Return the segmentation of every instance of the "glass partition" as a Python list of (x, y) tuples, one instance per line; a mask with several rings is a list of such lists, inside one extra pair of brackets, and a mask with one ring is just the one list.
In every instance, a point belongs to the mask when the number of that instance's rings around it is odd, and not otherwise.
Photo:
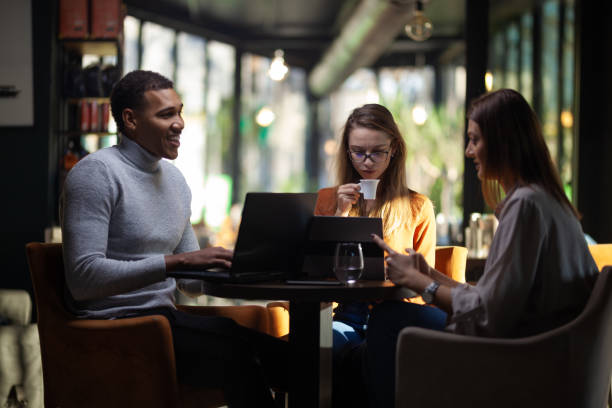
[(124, 20), (123, 33), (124, 31), (124, 44), (123, 67), (123, 72), (127, 73), (134, 70), (139, 69), (139, 38), (141, 26), (140, 20), (130, 16), (126, 16)]
[(173, 57), (175, 37), (175, 31), (157, 24), (145, 21), (142, 25), (142, 48), (143, 52), (142, 56), (141, 69), (148, 69), (159, 73), (170, 79), (174, 79), (175, 62)]
[(543, 133), (552, 156), (554, 160), (558, 161), (563, 159), (563, 152), (559, 150), (558, 138), (559, 128), (559, 119), (558, 102), (560, 95), (558, 86), (559, 70), (558, 56), (559, 54), (559, 37), (558, 33), (559, 21), (559, 6), (558, 2), (546, 1), (542, 8), (542, 61), (541, 74), (542, 92), (543, 96), (540, 117), (542, 124)]
[(521, 63), (520, 70), (520, 91), (525, 98), (529, 103), (533, 103), (533, 16), (531, 13), (527, 13), (520, 18), (520, 59)]
[[(497, 28), (491, 35), (489, 71), (493, 72), (493, 90), (507, 87), (519, 90), (533, 106), (540, 119), (545, 139), (554, 161), (557, 166), (568, 197), (572, 199), (574, 141), (574, 105), (575, 83), (574, 77), (575, 9), (573, 0), (546, 0), (520, 15), (515, 16)], [(533, 18), (536, 12), (542, 18)]]
[(308, 106), (306, 100), (306, 74), (303, 69), (292, 67), (284, 81), (272, 81), (268, 74), (271, 59), (251, 54), (245, 54), (242, 59), (242, 91), (241, 136), (242, 155), (240, 159), (241, 163), (241, 197), (249, 191), (300, 192), (306, 189), (305, 154)]
[(191, 220), (194, 224), (202, 221), (206, 200), (204, 192), (205, 181), (206, 147), (205, 97), (206, 51), (206, 42), (201, 37), (179, 32), (177, 39), (176, 79), (175, 88), (184, 103), (183, 114), (185, 125), (181, 138), (181, 147), (179, 157), (173, 162), (181, 170), (192, 190)]

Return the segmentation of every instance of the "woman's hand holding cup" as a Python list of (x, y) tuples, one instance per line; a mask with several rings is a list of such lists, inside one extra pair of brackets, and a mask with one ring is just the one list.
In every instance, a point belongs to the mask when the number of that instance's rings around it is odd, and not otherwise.
[(350, 183), (339, 186), (337, 192), (337, 205), (336, 216), (347, 216), (352, 206), (357, 203), (360, 193), (364, 195), (364, 199), (369, 200), (375, 200), (377, 188), (379, 181), (378, 179), (363, 179), (358, 183)]
[(359, 184), (353, 183), (348, 184), (340, 185), (337, 191), (337, 205), (336, 216), (347, 216), (352, 206), (357, 203), (359, 196), (361, 188)]

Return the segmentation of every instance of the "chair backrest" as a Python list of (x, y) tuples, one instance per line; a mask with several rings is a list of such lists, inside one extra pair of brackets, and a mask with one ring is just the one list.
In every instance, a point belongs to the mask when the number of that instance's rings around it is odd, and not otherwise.
[[(445, 406), (478, 408), (491, 407), (542, 406), (594, 408), (604, 408), (607, 401), (612, 365), (612, 267), (606, 267), (598, 276), (589, 300), (579, 316), (563, 326), (532, 336), (520, 338), (491, 338), (462, 335), (414, 327), (404, 328), (398, 337), (397, 360), (396, 407), (429, 406)], [(439, 384), (444, 384), (445, 392), (439, 393)]]
[(60, 324), (75, 318), (65, 310), (63, 297), (65, 284), (64, 267), (62, 249), (62, 244), (58, 243), (45, 244), (41, 243), (28, 243), (26, 248), (37, 308), (39, 330), (45, 333), (47, 328), (55, 328)]
[(566, 326), (571, 330), (570, 345), (570, 371), (573, 376), (573, 384), (576, 389), (580, 386), (580, 399), (575, 406), (588, 407), (604, 407), (609, 397), (610, 377), (612, 370), (612, 266), (607, 266), (600, 273), (590, 298), (584, 310), (578, 318)]
[(597, 244), (589, 245), (589, 249), (600, 271), (605, 267), (603, 266), (612, 265), (612, 242), (607, 244)]
[(65, 309), (63, 298), (65, 280), (62, 247), (61, 243), (43, 243), (33, 242), (26, 245), (26, 251), (34, 292), (38, 318), (37, 322), (41, 347), (41, 356), (43, 367), (43, 379), (45, 391), (45, 403), (55, 405), (61, 400), (62, 388), (57, 382), (60, 380), (56, 369), (59, 354), (64, 354), (68, 358), (69, 352), (68, 347), (62, 347), (65, 337), (67, 322), (74, 318)]
[(467, 248), (458, 246), (437, 246), (435, 252), (435, 269), (449, 277), (459, 282), (464, 283), (465, 281), (465, 273), (467, 257)]

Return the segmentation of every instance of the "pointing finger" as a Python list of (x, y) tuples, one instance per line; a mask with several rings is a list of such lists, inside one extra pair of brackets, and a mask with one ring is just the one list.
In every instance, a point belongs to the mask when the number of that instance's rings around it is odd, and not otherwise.
[(379, 236), (375, 234), (371, 234), (371, 236), (374, 242), (382, 249), (388, 252), (389, 255), (394, 255), (398, 254), (383, 241)]

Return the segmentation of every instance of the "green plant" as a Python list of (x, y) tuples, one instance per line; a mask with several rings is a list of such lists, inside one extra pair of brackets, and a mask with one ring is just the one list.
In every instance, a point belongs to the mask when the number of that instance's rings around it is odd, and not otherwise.
[(437, 212), (458, 216), (461, 214), (461, 176), (463, 172), (464, 140), (464, 114), (462, 109), (450, 110), (442, 106), (436, 107), (428, 110), (428, 117), (424, 125), (417, 125), (412, 118), (412, 110), (414, 105), (408, 103), (398, 94), (393, 100), (381, 102), (392, 112), (405, 139), (407, 146), (407, 165), (408, 183), (410, 187), (430, 197), (434, 203)]

